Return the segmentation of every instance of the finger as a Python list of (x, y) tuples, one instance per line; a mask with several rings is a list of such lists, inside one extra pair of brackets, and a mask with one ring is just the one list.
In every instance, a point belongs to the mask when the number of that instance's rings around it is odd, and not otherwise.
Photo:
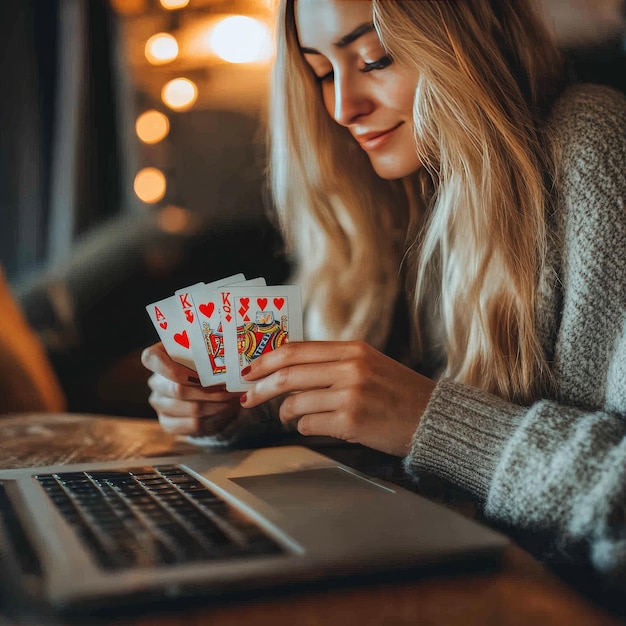
[(159, 421), (161, 426), (165, 431), (175, 435), (198, 436), (209, 436), (217, 434), (223, 430), (233, 419), (233, 415), (220, 415), (199, 418), (187, 417), (183, 418), (164, 415), (159, 415)]
[(333, 411), (334, 412), (315, 413), (302, 416), (297, 423), (297, 429), (299, 433), (305, 436), (326, 436), (347, 441), (356, 441), (352, 431), (347, 427), (340, 413)]
[(353, 359), (340, 361), (287, 366), (257, 381), (254, 386), (250, 388), (242, 399), (242, 406), (251, 408), (276, 397), (286, 394), (314, 389), (322, 389), (346, 384), (352, 387), (357, 387), (365, 380), (367, 373), (365, 369), (364, 361)]
[(237, 411), (238, 407), (238, 403), (235, 399), (228, 402), (210, 402), (188, 401), (178, 400), (152, 392), (149, 398), (149, 403), (159, 415), (168, 415), (172, 417), (187, 417), (196, 418), (209, 417), (226, 413), (233, 413)]
[(219, 387), (205, 388), (191, 384), (184, 384), (173, 381), (159, 374), (153, 374), (148, 380), (148, 385), (151, 390), (157, 394), (179, 400), (192, 401), (221, 402), (227, 402), (238, 398), (240, 394), (237, 394), (226, 391), (224, 387)]
[(158, 343), (144, 349), (141, 355), (141, 363), (148, 369), (178, 383), (187, 383), (196, 381), (199, 385), (199, 380), (195, 371), (180, 364), (173, 361), (166, 351), (162, 343)]
[(252, 362), (243, 378), (250, 381), (259, 379), (279, 370), (294, 365), (308, 363), (329, 363), (351, 358), (357, 358), (365, 355), (371, 348), (363, 342), (343, 342), (310, 341), (306, 342), (292, 342), (285, 344), (279, 348), (266, 354)]
[(312, 391), (308, 391), (289, 395), (284, 398), (279, 410), (279, 417), (282, 423), (287, 423), (309, 414), (322, 413), (326, 414), (335, 410), (341, 405), (341, 400), (342, 392), (328, 389), (319, 389)]

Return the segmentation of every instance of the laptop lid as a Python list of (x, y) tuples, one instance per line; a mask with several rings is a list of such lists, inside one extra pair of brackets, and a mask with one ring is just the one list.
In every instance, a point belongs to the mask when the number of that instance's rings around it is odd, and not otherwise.
[[(64, 611), (158, 598), (208, 594), (218, 595), (266, 587), (410, 568), (426, 570), (435, 565), (495, 562), (508, 542), (504, 537), (446, 508), (392, 484), (365, 475), (301, 445), (193, 454), (187, 456), (128, 460), (0, 471), (2, 524), (2, 554), (9, 552), (19, 564), (21, 580), (32, 596)], [(125, 510), (128, 503), (140, 505), (137, 510)], [(232, 543), (222, 547), (222, 534)]]

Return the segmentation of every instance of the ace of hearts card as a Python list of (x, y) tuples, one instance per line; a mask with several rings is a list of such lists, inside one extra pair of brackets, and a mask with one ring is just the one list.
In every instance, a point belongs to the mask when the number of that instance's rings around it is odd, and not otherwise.
[(226, 389), (232, 392), (241, 392), (253, 385), (242, 378), (241, 371), (256, 359), (290, 341), (303, 341), (303, 331), (301, 293), (299, 286), (290, 285), (259, 287), (234, 286), (221, 288), (221, 305), (226, 367)]
[(179, 303), (179, 298), (176, 294), (146, 306), (146, 310), (169, 356), (175, 361), (195, 371), (196, 369), (187, 328), (185, 317)]

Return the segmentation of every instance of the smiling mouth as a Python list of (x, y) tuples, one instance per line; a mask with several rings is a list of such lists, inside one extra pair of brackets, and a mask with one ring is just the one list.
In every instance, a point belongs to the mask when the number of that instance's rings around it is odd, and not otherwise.
[(358, 137), (357, 140), (362, 148), (366, 151), (370, 151), (378, 149), (388, 141), (395, 132), (404, 122), (397, 123), (397, 125), (390, 129), (381, 133), (371, 133)]

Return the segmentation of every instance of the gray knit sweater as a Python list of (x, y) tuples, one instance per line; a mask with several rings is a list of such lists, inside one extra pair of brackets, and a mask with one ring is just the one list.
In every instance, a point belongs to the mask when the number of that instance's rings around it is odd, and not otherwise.
[(473, 494), (483, 506), (485, 517), (500, 526), (548, 538), (556, 558), (586, 563), (604, 578), (626, 589), (626, 97), (605, 87), (582, 85), (568, 88), (555, 107), (550, 121), (561, 152), (558, 210), (555, 221), (561, 248), (552, 250), (538, 309), (538, 321), (547, 354), (552, 357), (557, 393), (528, 407), (516, 406), (488, 394), (448, 380), (440, 380), (414, 437), (405, 468), (416, 477), (425, 473), (443, 478)]
[[(626, 590), (626, 97), (605, 87), (587, 85), (568, 88), (553, 110), (551, 125), (562, 154), (554, 241), (562, 241), (560, 250), (553, 244), (542, 285), (538, 314), (539, 331), (557, 383), (557, 397), (544, 399), (529, 407), (514, 405), (481, 391), (447, 380), (439, 381), (414, 437), (404, 468), (414, 476), (435, 475), (474, 495), (488, 520), (514, 533), (522, 531), (549, 539), (550, 550), (560, 558), (591, 565), (604, 579), (614, 580)], [(193, 439), (207, 445), (224, 445), (281, 427), (270, 411), (245, 411), (218, 436)]]

